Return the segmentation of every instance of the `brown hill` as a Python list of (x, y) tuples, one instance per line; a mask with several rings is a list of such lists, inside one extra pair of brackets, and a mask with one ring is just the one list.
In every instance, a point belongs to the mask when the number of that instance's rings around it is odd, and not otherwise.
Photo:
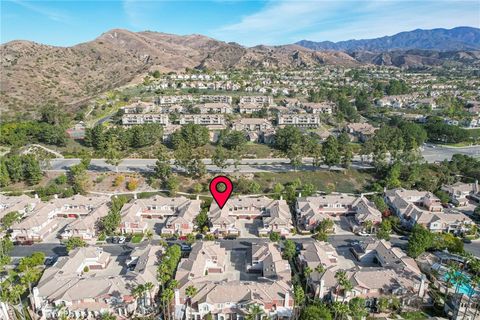
[(445, 61), (456, 61), (463, 63), (478, 62), (478, 53), (472, 53), (396, 52), (381, 53), (359, 52), (350, 54), (332, 51), (314, 51), (297, 45), (244, 47), (235, 43), (227, 43), (200, 35), (191, 35), (183, 36), (147, 31), (137, 33), (119, 29), (114, 29), (103, 34), (95, 40), (70, 47), (55, 47), (27, 41), (14, 41), (1, 45), (0, 111), (4, 114), (21, 111), (29, 113), (46, 104), (61, 105), (67, 110), (72, 110), (101, 93), (128, 83), (149, 71), (158, 70), (165, 72), (172, 71), (182, 71), (186, 68), (226, 69), (231, 68), (276, 68), (309, 67), (325, 64), (352, 66), (369, 63), (404, 67), (441, 64)]
[(217, 69), (255, 67), (266, 67), (273, 68), (282, 67), (305, 66), (328, 63), (353, 65), (358, 63), (351, 57), (342, 53), (320, 53), (295, 45), (287, 46), (246, 48), (234, 43), (226, 43), (199, 35), (180, 36), (154, 32), (132, 32), (125, 30), (114, 29), (103, 34), (95, 40), (70, 47), (55, 47), (27, 41), (12, 41), (1, 46), (1, 94), (0, 99), (1, 111), (6, 112), (23, 110), (32, 111), (47, 103), (60, 104), (71, 109), (83, 103), (101, 92), (129, 83), (133, 78), (150, 70), (175, 71), (198, 67)]

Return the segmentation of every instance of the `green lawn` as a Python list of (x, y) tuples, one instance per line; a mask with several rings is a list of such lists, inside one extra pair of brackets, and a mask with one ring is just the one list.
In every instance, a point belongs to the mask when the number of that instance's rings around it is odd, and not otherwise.
[(136, 234), (138, 235), (134, 235), (131, 240), (131, 242), (137, 244), (135, 243), (140, 243), (143, 239), (143, 235), (141, 234)]

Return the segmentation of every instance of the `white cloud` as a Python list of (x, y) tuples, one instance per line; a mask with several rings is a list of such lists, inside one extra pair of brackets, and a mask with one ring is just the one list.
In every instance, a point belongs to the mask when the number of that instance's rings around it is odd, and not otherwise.
[(69, 22), (71, 18), (64, 12), (58, 11), (60, 10), (55, 10), (34, 4), (32, 2), (28, 2), (19, 0), (13, 0), (13, 2), (27, 9), (35, 12), (46, 17), (51, 20), (64, 23)]
[(211, 32), (212, 36), (229, 41), (236, 41), (246, 45), (291, 43), (303, 39), (320, 41), (327, 40), (337, 41), (341, 40), (377, 37), (420, 28), (431, 28), (444, 27), (449, 28), (462, 25), (480, 26), (479, 16), (480, 2), (476, 1), (426, 1), (372, 0), (354, 1), (348, 0), (302, 1), (287, 0), (275, 1), (271, 0), (259, 11), (241, 18), (239, 22), (223, 26)]

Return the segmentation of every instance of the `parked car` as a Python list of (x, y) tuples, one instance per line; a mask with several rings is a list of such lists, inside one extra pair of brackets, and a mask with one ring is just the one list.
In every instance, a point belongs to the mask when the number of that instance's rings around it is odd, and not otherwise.
[(180, 243), (181, 251), (191, 251), (191, 246), (187, 244), (183, 243), (181, 245)]
[(398, 239), (408, 241), (409, 239), (409, 237), (407, 236), (403, 236)]
[(122, 236), (121, 235), (118, 239), (118, 243), (121, 244), (125, 243), (126, 241), (126, 237)]
[(473, 243), (472, 242), (472, 240), (467, 238), (463, 238), (463, 242), (467, 244)]

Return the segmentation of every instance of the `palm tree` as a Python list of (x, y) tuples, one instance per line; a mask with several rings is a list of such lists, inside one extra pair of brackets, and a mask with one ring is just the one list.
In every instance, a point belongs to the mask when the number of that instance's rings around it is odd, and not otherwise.
[(139, 298), (141, 302), (140, 304), (142, 311), (143, 314), (144, 312), (144, 298), (145, 286), (141, 284), (139, 284), (132, 289), (132, 294), (138, 302)]
[(466, 306), (466, 309), (462, 318), (462, 320), (464, 319), (466, 315), (471, 304), (471, 299), (474, 294), (475, 296), (475, 290), (477, 286), (478, 283), (480, 283), (480, 276), (472, 276), (469, 281), (470, 289), (468, 292), (468, 302)]
[(253, 304), (249, 306), (248, 309), (249, 314), (247, 315), (246, 320), (260, 320), (263, 318), (264, 312), (260, 305), (256, 304)]
[(297, 319), (300, 310), (299, 306), (300, 308), (305, 302), (305, 294), (301, 285), (295, 285), (294, 288), (294, 301), (295, 305), (294, 310), (294, 319)]
[(100, 319), (103, 320), (115, 320), (118, 318), (115, 315), (109, 312), (106, 312), (102, 314)]
[(161, 298), (163, 302), (163, 304), (167, 306), (166, 309), (166, 313), (164, 309), (164, 318), (169, 319), (170, 319), (171, 314), (170, 311), (171, 300), (173, 299), (174, 295), (174, 291), (170, 288), (165, 288), (167, 289), (163, 290)]
[(148, 229), (145, 234), (146, 237), (149, 241), (153, 239), (153, 234), (152, 230)]
[(309, 277), (312, 272), (312, 270), (309, 266), (305, 266), (303, 272), (304, 270), (305, 282), (305, 294), (308, 295), (308, 289)]
[[(319, 274), (319, 282), (321, 281), (320, 279), (323, 274), (325, 271), (326, 270), (324, 266), (320, 263), (320, 264), (316, 266), (314, 270)], [(320, 296), (319, 298), (321, 298)], [(319, 293), (320, 295), (320, 292)]]
[(189, 306), (189, 302), (191, 307), (191, 299), (196, 295), (197, 291), (197, 289), (193, 286), (191, 285), (186, 288), (185, 293), (188, 299), (187, 300), (187, 306), (186, 304), (187, 310), (186, 308), (187, 314), (187, 319), (189, 319), (188, 314)]
[[(336, 278), (338, 282), (338, 287), (339, 285), (342, 289), (343, 287), (343, 286), (347, 280), (346, 276), (346, 272), (343, 270), (338, 270), (335, 275), (335, 279)], [(335, 298), (335, 302), (337, 299), (338, 293), (336, 297)]]
[(334, 319), (339, 319), (341, 320), (346, 318), (349, 312), (349, 306), (346, 304), (336, 301), (332, 304), (332, 307), (334, 311)]
[(149, 293), (149, 298), (151, 307), (153, 305), (153, 301), (151, 293), (151, 291), (154, 287), (153, 283), (149, 282), (146, 282), (144, 286), (146, 291)]

